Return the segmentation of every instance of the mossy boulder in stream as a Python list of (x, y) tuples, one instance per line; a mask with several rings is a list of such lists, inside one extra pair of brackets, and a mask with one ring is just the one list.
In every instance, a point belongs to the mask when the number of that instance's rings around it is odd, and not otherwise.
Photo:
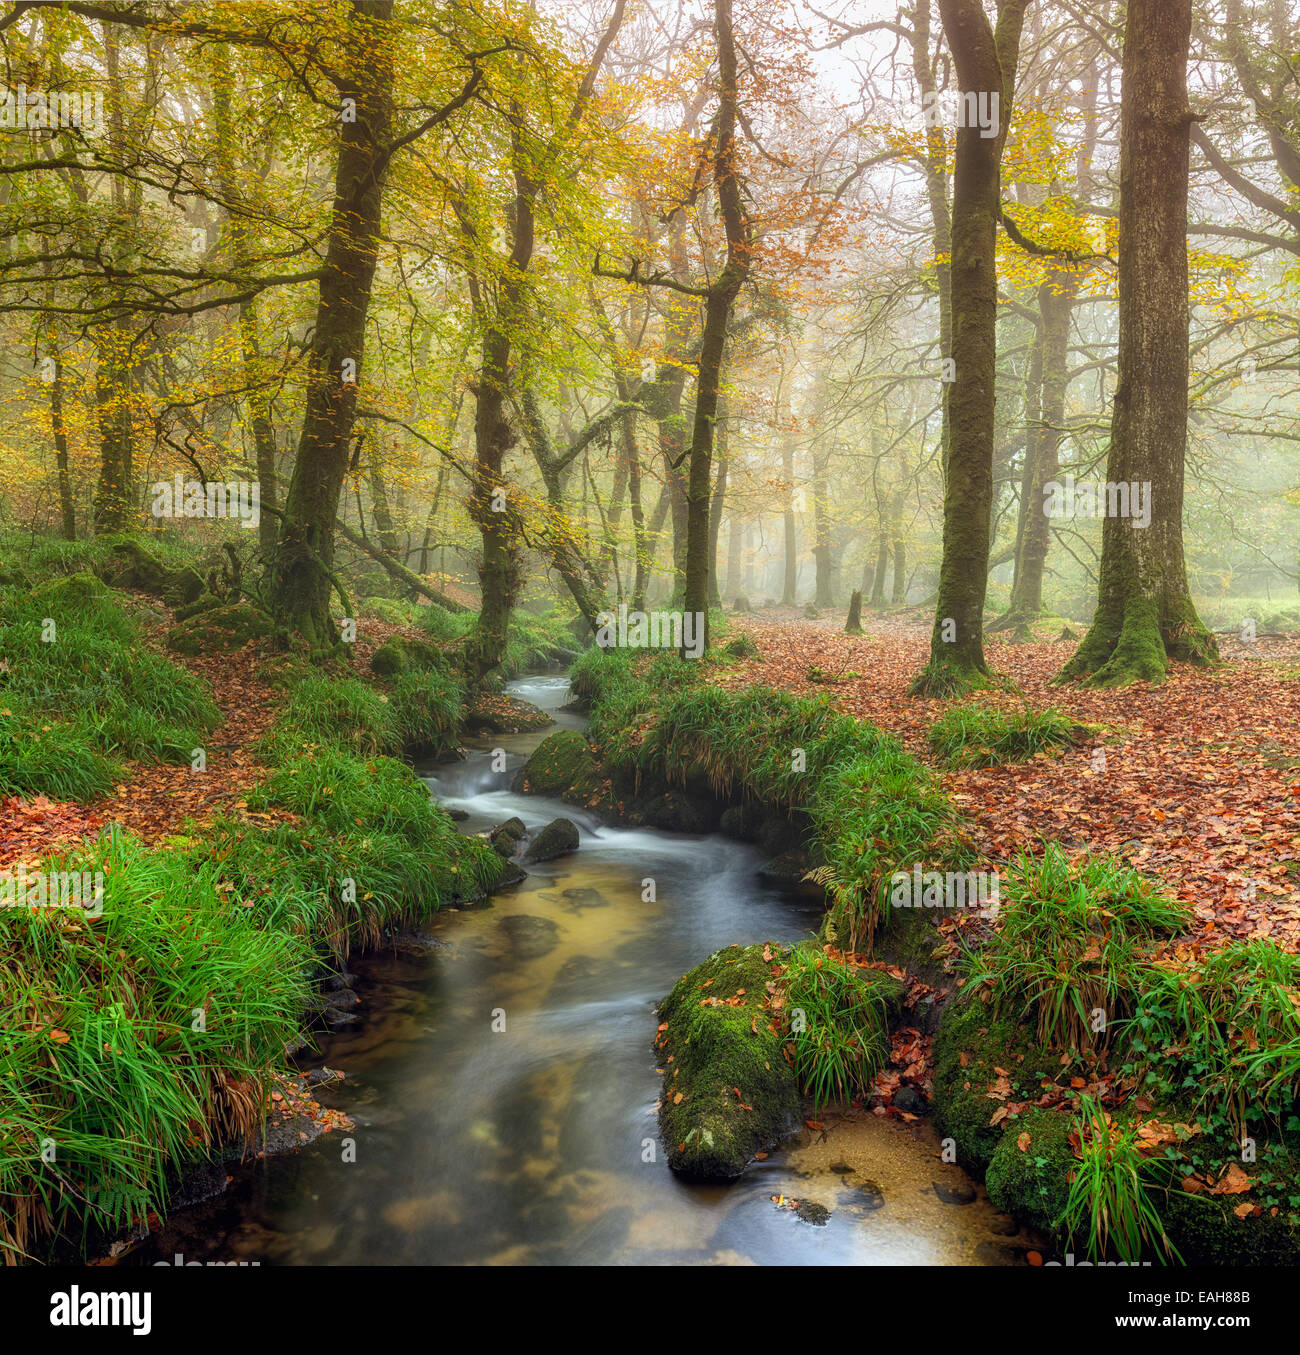
[(532, 754), (514, 780), (514, 789), (536, 794), (558, 796), (580, 802), (585, 800), (597, 790), (599, 779), (595, 757), (583, 736), (575, 731), (560, 731), (546, 738)]
[[(800, 1125), (800, 1100), (794, 1073), (782, 1050), (783, 1037), (773, 1031), (764, 1002), (772, 964), (763, 959), (763, 945), (720, 950), (680, 979), (660, 1008), (662, 1024), (656, 1046), (665, 1062), (660, 1124), (671, 1169), (695, 1179), (727, 1180), (737, 1178), (756, 1153), (769, 1149)], [(768, 954), (784, 954), (784, 948), (771, 947)]]

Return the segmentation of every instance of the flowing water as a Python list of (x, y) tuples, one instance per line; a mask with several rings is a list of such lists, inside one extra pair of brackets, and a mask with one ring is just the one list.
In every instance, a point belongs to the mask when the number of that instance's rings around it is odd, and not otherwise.
[[(532, 830), (563, 814), (580, 825), (579, 852), (530, 869), (527, 880), (483, 906), (439, 913), (429, 929), (439, 943), (426, 954), (384, 951), (354, 961), (362, 1021), (322, 1040), (317, 1063), (346, 1070), (346, 1081), (322, 1090), (320, 1099), (352, 1117), (356, 1161), (345, 1161), (345, 1136), (331, 1132), (298, 1152), (237, 1168), (224, 1195), (174, 1216), (130, 1257), (134, 1264), (174, 1258), (294, 1264), (588, 1263), (1005, 1264), (1021, 1261), (1029, 1242), (956, 1167), (942, 1163), (933, 1129), (865, 1114), (823, 1117), (825, 1133), (806, 1131), (729, 1186), (687, 1185), (668, 1171), (657, 1136), (656, 1005), (680, 975), (717, 948), (736, 942), (802, 939), (818, 926), (820, 910), (760, 884), (758, 850), (727, 839), (608, 827), (571, 806), (509, 791), (509, 781), (546, 732), (476, 741), (467, 760), (425, 768), (424, 779), (446, 807), (467, 810), (466, 831), (477, 831), (517, 814)], [(509, 690), (575, 729), (582, 721), (558, 709), (567, 699), (567, 680), (541, 676), (514, 682)]]

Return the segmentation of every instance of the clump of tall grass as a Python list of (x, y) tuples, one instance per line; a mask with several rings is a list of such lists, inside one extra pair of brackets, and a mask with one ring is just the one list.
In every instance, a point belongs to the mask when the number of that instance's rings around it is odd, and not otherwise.
[(1159, 1187), (1160, 1164), (1142, 1157), (1135, 1126), (1115, 1122), (1093, 1097), (1080, 1096), (1080, 1114), (1076, 1120), (1073, 1137), (1077, 1138), (1077, 1162), (1070, 1177), (1067, 1201), (1059, 1222), (1071, 1238), (1083, 1237), (1088, 1256), (1093, 1259), (1112, 1253), (1129, 1264), (1140, 1260), (1144, 1247), (1155, 1249), (1162, 1259), (1182, 1260), (1167, 1235), (1153, 1196), (1153, 1187)]
[(867, 1088), (888, 1058), (887, 1006), (880, 988), (856, 968), (823, 952), (797, 946), (791, 953), (784, 978), (787, 1013), (790, 1017), (796, 1074), (803, 1089), (818, 1110), (833, 1101), (846, 1102), (855, 1090)]
[(970, 852), (958, 835), (959, 818), (936, 778), (895, 739), (878, 731), (862, 752), (832, 767), (820, 780), (812, 809), (813, 821), (825, 861), (811, 876), (830, 893), (829, 933), (847, 950), (869, 949), (880, 926), (888, 919), (891, 877), (920, 863), (930, 870), (964, 864)]
[(933, 723), (927, 736), (929, 745), (948, 766), (956, 768), (986, 767), (1027, 760), (1038, 754), (1067, 746), (1075, 741), (1079, 727), (1055, 707), (1038, 712), (1025, 705), (1013, 710), (1002, 710), (979, 703), (966, 702), (950, 708)]
[(257, 750), (264, 756), (282, 758), (310, 746), (331, 746), (365, 757), (401, 751), (402, 742), (390, 700), (375, 687), (354, 678), (335, 678), (314, 673), (299, 681)]
[(1246, 1133), (1251, 1119), (1270, 1117), (1279, 1122), (1293, 1113), (1300, 1096), (1300, 1018), (1295, 999), (1300, 987), (1300, 958), (1284, 951), (1268, 938), (1235, 942), (1208, 953), (1192, 964), (1158, 963), (1148, 971), (1146, 988), (1129, 1029), (1129, 1044), (1147, 1070), (1148, 1080), (1172, 1097), (1189, 1098), (1195, 1106), (1224, 1108), (1239, 1135)]
[(443, 669), (420, 669), (405, 673), (394, 683), (389, 699), (393, 723), (401, 744), (408, 752), (426, 754), (443, 751), (454, 744), (462, 713), (462, 690), (451, 672)]
[(84, 731), (66, 723), (54, 722), (13, 696), (5, 695), (0, 706), (0, 795), (39, 796), (85, 803), (108, 795), (122, 774), (122, 766), (90, 745)]
[(24, 793), (43, 793), (60, 798), (92, 799), (112, 788), (108, 765), (123, 757), (185, 763), (220, 719), (205, 683), (142, 645), (138, 626), (120, 607), (115, 594), (92, 576), (73, 573), (34, 593), (8, 593), (0, 602), (0, 649), (7, 663), (0, 675), (0, 710), (9, 709), (12, 719), (30, 715), (33, 728), (69, 753), (66, 774), (21, 738), (5, 740), (0, 747), (0, 782), (20, 786)]
[(295, 1034), (308, 991), (311, 951), (298, 937), (261, 927), (238, 897), (219, 891), (214, 867), (184, 853), (154, 851), (113, 829), (83, 853), (47, 862), (47, 869), (103, 871), (103, 914), (95, 918), (70, 910), (0, 909), (0, 1175), (0, 1249), (8, 1262), (27, 1258), (70, 1221), (119, 1233), (165, 1205), (168, 1167), (200, 1153), (216, 1134), (235, 1140), (251, 1138), (264, 1119), (268, 1078)]
[(1108, 1047), (1113, 1029), (1133, 1012), (1151, 971), (1146, 948), (1154, 939), (1184, 930), (1190, 918), (1185, 907), (1154, 882), (1106, 857), (1095, 857), (1073, 866), (1058, 843), (1050, 842), (1038, 858), (1023, 852), (1000, 882), (1000, 926), (984, 947), (962, 962), (966, 975), (975, 982), (990, 981), (998, 1010), (1008, 1007), (1035, 1020), (1038, 1043), (1059, 1050), (1101, 1050)]

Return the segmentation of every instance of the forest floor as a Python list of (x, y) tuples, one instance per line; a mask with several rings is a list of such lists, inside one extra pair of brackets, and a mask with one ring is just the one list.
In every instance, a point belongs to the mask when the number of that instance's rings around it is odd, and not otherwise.
[[(205, 744), (206, 767), (198, 773), (188, 764), (126, 762), (126, 775), (112, 795), (88, 805), (51, 801), (44, 797), (0, 797), (0, 870), (76, 844), (78, 840), (114, 822), (151, 844), (168, 835), (182, 833), (187, 820), (200, 825), (224, 810), (238, 810), (252, 820), (269, 824), (293, 817), (285, 812), (249, 813), (243, 797), (267, 772), (254, 750), (287, 697), (285, 692), (262, 677), (269, 653), (257, 641), (232, 652), (194, 656), (179, 655), (164, 648), (163, 639), (172, 622), (171, 613), (149, 630), (146, 642), (170, 660), (208, 682), (222, 719)], [(418, 638), (417, 629), (367, 620), (365, 637), (357, 640), (356, 672), (368, 674), (371, 654), (395, 632)], [(137, 594), (141, 602), (157, 608), (157, 599)]]
[[(1073, 854), (1113, 854), (1163, 880), (1193, 911), (1192, 946), (1267, 936), (1290, 951), (1300, 950), (1300, 634), (1259, 638), (1253, 645), (1220, 637), (1223, 665), (1209, 671), (1178, 664), (1161, 687), (1139, 684), (1120, 690), (1090, 690), (1050, 685), (1077, 643), (987, 643), (986, 654), (993, 671), (1011, 678), (1034, 710), (1055, 707), (1079, 723), (1100, 728), (1097, 737), (1059, 755), (1041, 754), (1027, 762), (943, 773), (944, 784), (960, 810), (971, 819), (974, 842), (995, 868), (1043, 837), (1057, 839)], [(929, 727), (950, 703), (906, 697), (907, 682), (929, 657), (930, 620), (910, 613), (863, 616), (864, 636), (845, 635), (838, 620), (810, 621), (791, 613), (736, 618), (760, 649), (760, 658), (731, 668), (719, 681), (730, 689), (767, 683), (797, 694), (825, 692), (841, 709), (898, 735), (913, 752), (934, 764), (925, 739)], [(1020, 700), (1012, 691), (992, 690), (975, 699), (1012, 707)], [(1104, 771), (1092, 751), (1099, 746), (1105, 751)]]
[[(1262, 638), (1252, 645), (1223, 639), (1224, 664), (1208, 672), (1177, 666), (1163, 686), (1100, 691), (1053, 687), (1050, 682), (1074, 649), (1073, 642), (987, 645), (993, 670), (1011, 678), (1035, 710), (1054, 706), (1079, 723), (1099, 728), (1097, 737), (1063, 753), (985, 769), (942, 772), (945, 787), (965, 815), (982, 856), (996, 868), (1042, 837), (1056, 838), (1074, 854), (1111, 853), (1160, 878), (1194, 911), (1193, 944), (1268, 936), (1290, 950), (1300, 950), (1300, 635)], [(249, 646), (231, 654), (178, 660), (209, 681), (224, 721), (206, 744), (207, 769), (197, 774), (188, 766), (136, 764), (112, 797), (88, 806), (12, 798), (0, 803), (0, 868), (36, 858), (115, 822), (152, 842), (228, 807), (243, 810), (245, 794), (264, 773), (254, 749), (284, 697), (259, 675), (266, 652)], [(769, 684), (796, 693), (823, 692), (847, 712), (894, 732), (917, 754), (932, 763), (925, 734), (946, 703), (906, 697), (907, 681), (928, 655), (929, 622), (915, 613), (867, 615), (863, 637), (845, 636), (836, 620), (815, 621), (775, 610), (736, 621), (758, 644), (761, 657), (727, 670), (719, 680), (727, 688)], [(357, 656), (357, 671), (365, 671), (369, 655), (396, 627), (374, 627)], [(975, 699), (1013, 706), (1019, 697), (994, 689)], [(1105, 749), (1104, 771), (1092, 750)]]

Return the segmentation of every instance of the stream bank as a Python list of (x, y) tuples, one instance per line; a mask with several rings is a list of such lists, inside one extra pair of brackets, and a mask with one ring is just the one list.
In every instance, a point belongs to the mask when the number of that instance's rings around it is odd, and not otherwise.
[[(943, 1163), (930, 1125), (826, 1115), (820, 1131), (803, 1130), (730, 1186), (687, 1184), (670, 1173), (659, 1139), (656, 1113), (659, 1079), (653, 1047), (657, 1002), (700, 957), (738, 940), (796, 942), (816, 928), (822, 909), (755, 880), (761, 850), (726, 838), (611, 827), (591, 812), (509, 789), (515, 774), (545, 735), (539, 733), (476, 739), (466, 760), (422, 770), (431, 790), (476, 833), (518, 814), (532, 830), (563, 814), (578, 822), (580, 851), (531, 868), (521, 885), (472, 908), (445, 908), (426, 929), (428, 949), (375, 950), (352, 960), (361, 1019), (323, 1040), (311, 1062), (345, 1070), (346, 1080), (317, 1089), (321, 1101), (350, 1115), (354, 1130), (326, 1136), (292, 1155), (239, 1166), (222, 1195), (174, 1216), (130, 1256), (133, 1265), (185, 1257), (280, 1264), (452, 1263), (607, 1264), (1004, 1264), (1021, 1262), (1032, 1243), (955, 1165)], [(511, 692), (552, 711), (559, 726), (577, 730), (563, 678), (511, 683)], [(657, 881), (654, 901), (642, 900), (645, 878)], [(506, 751), (504, 770), (494, 770), (494, 749)]]

